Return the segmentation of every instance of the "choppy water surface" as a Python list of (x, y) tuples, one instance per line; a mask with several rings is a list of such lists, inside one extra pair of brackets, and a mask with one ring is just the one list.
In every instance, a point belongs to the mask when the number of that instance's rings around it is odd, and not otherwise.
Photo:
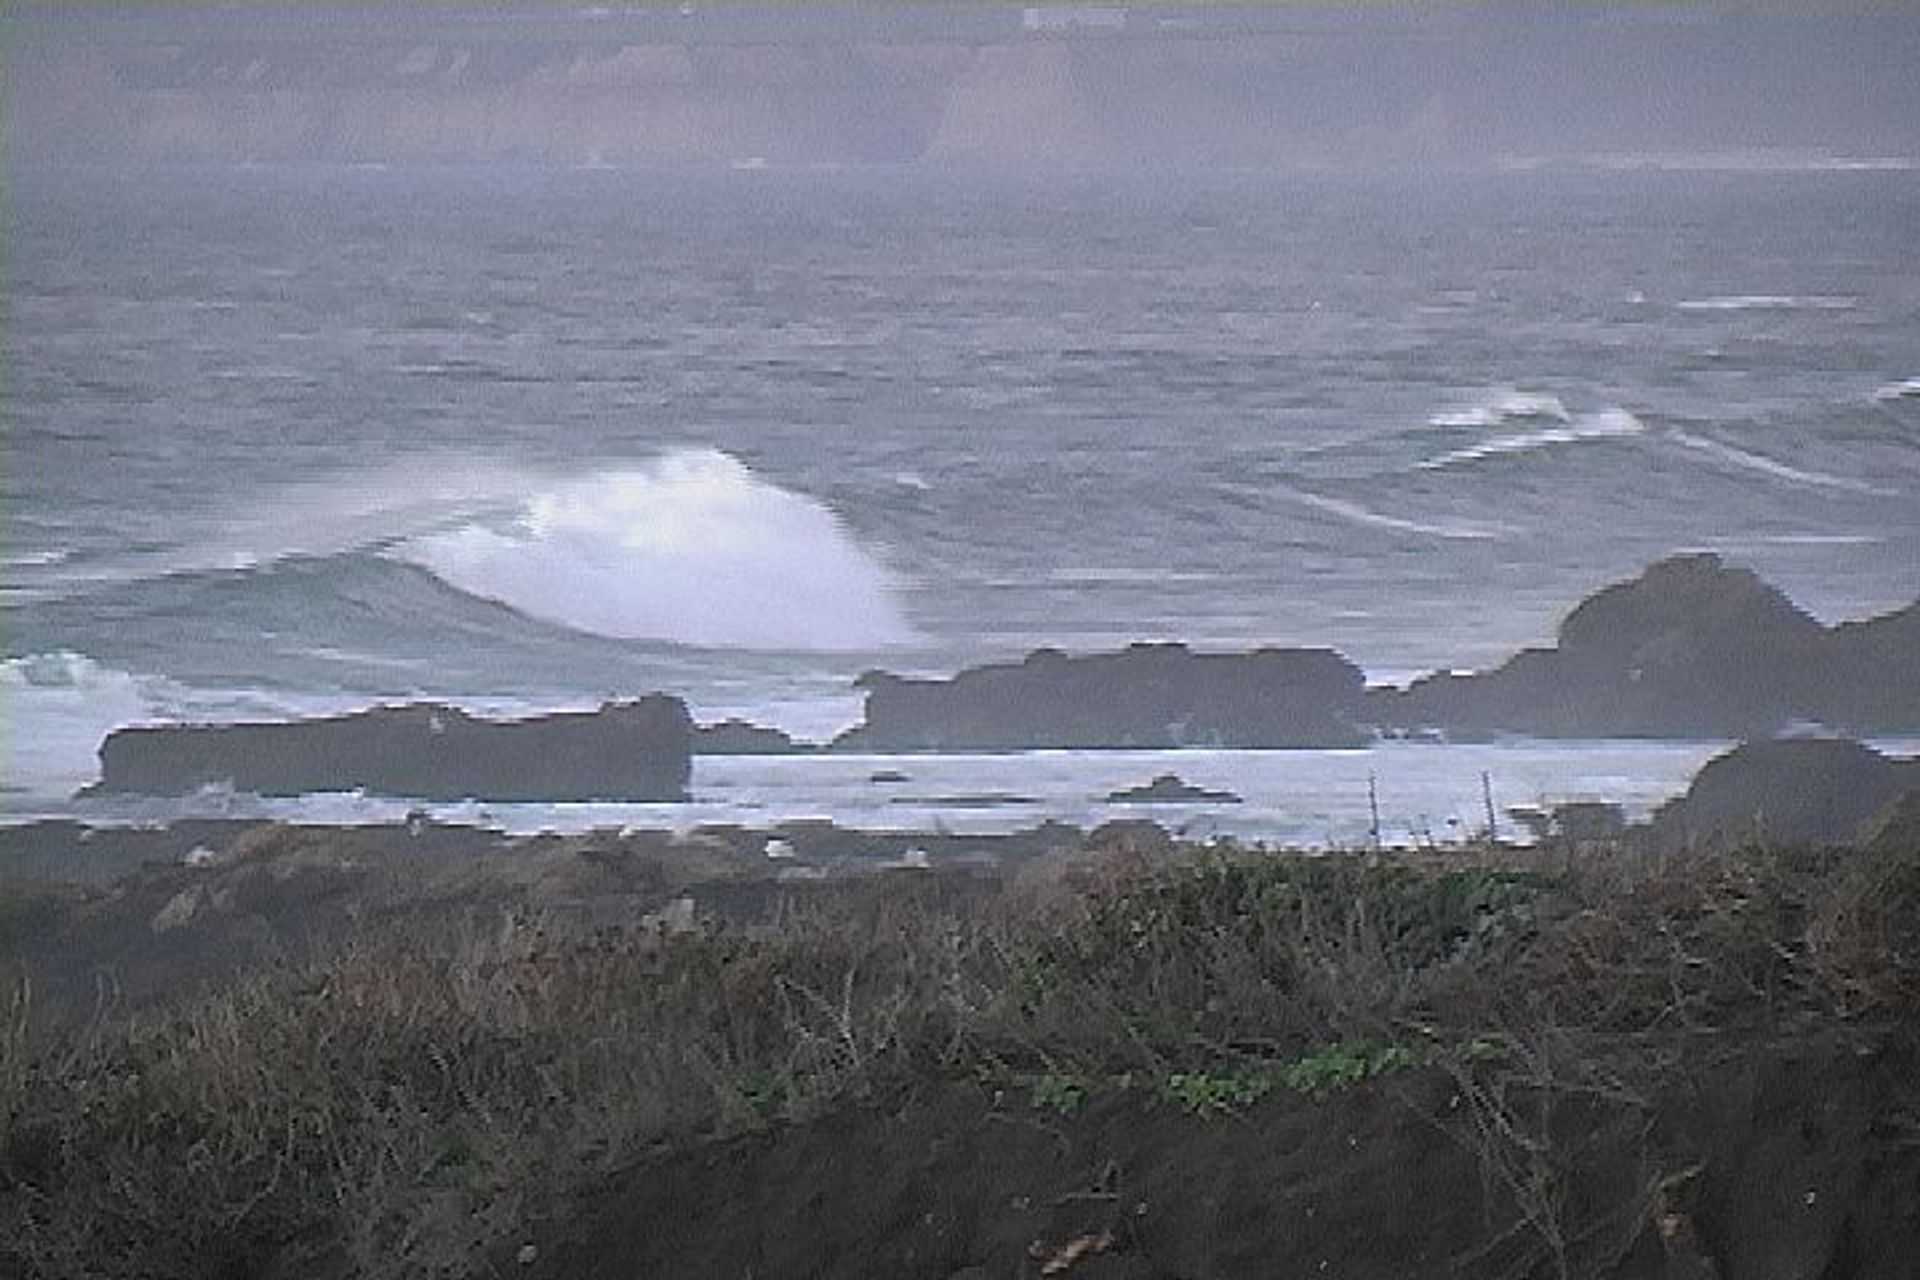
[[(1337, 646), (1382, 680), (1433, 666), (1479, 666), (1549, 636), (1554, 618), (1591, 589), (1679, 548), (1722, 549), (1830, 620), (1895, 607), (1920, 591), (1920, 173), (1518, 174), (1431, 177), (1225, 176), (1162, 188), (1141, 180), (977, 181), (886, 173), (409, 172), (350, 169), (24, 173), (13, 187), (7, 528), (0, 617), (10, 811), (46, 812), (92, 775), (92, 750), (108, 726), (151, 718), (281, 715), (426, 694), (516, 712), (662, 688), (686, 695), (700, 715), (740, 714), (817, 736), (858, 715), (849, 678), (870, 666), (933, 672), (1047, 643), (1082, 650), (1144, 639)], [(1567, 793), (1611, 772), (1588, 750), (1545, 746)], [(1315, 826), (1276, 771), (1259, 814), (1291, 832)], [(1623, 799), (1685, 777), (1663, 754), (1618, 775)], [(743, 781), (708, 790), (713, 813), (768, 803)], [(1077, 815), (1105, 778), (1088, 783), (1028, 811)], [(982, 764), (954, 792), (1020, 788)]]

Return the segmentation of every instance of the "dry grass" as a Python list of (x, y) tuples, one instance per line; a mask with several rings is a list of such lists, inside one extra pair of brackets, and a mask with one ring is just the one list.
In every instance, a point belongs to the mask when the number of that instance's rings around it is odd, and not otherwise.
[(519, 1225), (652, 1146), (806, 1118), (823, 1108), (930, 1077), (1229, 1070), (1345, 1041), (1422, 1042), (1440, 1057), (1464, 1042), (1504, 1046), (1499, 1064), (1452, 1061), (1489, 1136), (1489, 1162), (1517, 1198), (1538, 1200), (1542, 1238), (1560, 1230), (1539, 1099), (1635, 1090), (1602, 1048), (1631, 1039), (1639, 1062), (1666, 1062), (1646, 1044), (1729, 1027), (1911, 1020), (1920, 1003), (1920, 848), (1897, 854), (1750, 850), (1666, 863), (1613, 856), (1550, 872), (1495, 865), (1195, 852), (1104, 867), (1086, 894), (978, 903), (862, 882), (759, 927), (578, 935), (521, 922), (355, 938), (318, 965), (260, 974), (135, 1026), (32, 1045), (22, 997), (0, 1015), (0, 1269), (26, 1276), (461, 1275), (512, 1242)]

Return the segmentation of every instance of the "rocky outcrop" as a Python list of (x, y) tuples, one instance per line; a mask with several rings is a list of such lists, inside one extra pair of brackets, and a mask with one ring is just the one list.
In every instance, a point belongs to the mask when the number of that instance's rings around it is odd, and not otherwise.
[(1190, 783), (1174, 773), (1163, 773), (1155, 776), (1150, 782), (1135, 787), (1118, 789), (1110, 793), (1107, 798), (1110, 803), (1187, 803), (1196, 802), (1241, 803), (1243, 798), (1229, 790), (1211, 789)]
[(693, 731), (692, 751), (699, 755), (777, 755), (801, 753), (815, 749), (812, 744), (797, 741), (784, 731), (732, 717), (712, 724), (697, 725)]
[(1406, 689), (1366, 689), (1359, 668), (1330, 649), (1265, 649), (1243, 654), (1195, 653), (1178, 644), (1138, 644), (1116, 653), (1071, 656), (1054, 649), (1036, 650), (1020, 662), (967, 668), (949, 679), (919, 679), (875, 670), (855, 682), (867, 695), (866, 721), (834, 743), (840, 749), (899, 751), (1218, 747), (1263, 748), (1355, 746), (1379, 737), (1476, 739), (1504, 735), (1548, 737), (1765, 738), (1808, 724), (1862, 737), (1920, 732), (1920, 602), (1878, 618), (1826, 627), (1752, 572), (1706, 552), (1659, 560), (1635, 579), (1605, 587), (1582, 602), (1562, 621), (1554, 647), (1524, 650), (1489, 672), (1429, 674)]
[(1920, 600), (1904, 608), (1866, 621), (1841, 623), (1829, 634), (1824, 663), (1799, 675), (1802, 688), (1822, 706), (1832, 708), (1827, 721), (1862, 735), (1920, 733)]
[(162, 725), (125, 728), (111, 732), (100, 748), (102, 776), (96, 791), (180, 795), (213, 785), (268, 796), (354, 790), (430, 800), (557, 801), (679, 801), (686, 797), (691, 761), (691, 724), (684, 702), (660, 694), (608, 705), (591, 712), (554, 714), (515, 721), (482, 720), (454, 707), (432, 704), (379, 707), (345, 716), (279, 723)]
[(1363, 703), (1364, 676), (1350, 661), (1329, 650), (1261, 650), (1246, 654), (1201, 654), (1175, 644), (1141, 644), (1116, 653), (1074, 656), (1050, 649), (1037, 650), (1020, 663), (972, 667), (947, 680), (914, 679), (872, 671), (855, 682), (867, 695), (865, 722), (836, 742), (842, 749), (895, 751), (1224, 747), (1334, 747), (1358, 745), (1368, 738), (1354, 723)]
[(1695, 776), (1685, 793), (1657, 810), (1646, 830), (1655, 845), (1669, 847), (1754, 840), (1835, 844), (1858, 840), (1876, 826), (1876, 820), (1894, 812), (1902, 798), (1920, 792), (1920, 762), (1891, 759), (1856, 741), (1827, 739), (1786, 739), (1745, 743), (1707, 763)]
[(1369, 696), (1371, 722), (1394, 732), (1437, 730), (1458, 738), (1506, 733), (1550, 737), (1765, 737), (1806, 721), (1861, 735), (1920, 729), (1920, 605), (1869, 621), (1827, 628), (1749, 570), (1727, 565), (1714, 554), (1690, 554), (1659, 561), (1633, 580), (1607, 587), (1582, 602), (1562, 623), (1555, 648), (1524, 650), (1496, 669), (1478, 674), (1434, 674), (1403, 690), (1375, 690)]

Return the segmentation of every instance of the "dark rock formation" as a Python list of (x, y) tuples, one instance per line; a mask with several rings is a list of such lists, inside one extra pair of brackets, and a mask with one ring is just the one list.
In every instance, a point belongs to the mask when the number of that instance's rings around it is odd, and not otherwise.
[(1526, 828), (1540, 845), (1548, 848), (1612, 843), (1627, 835), (1628, 825), (1624, 810), (1619, 804), (1597, 800), (1579, 800), (1559, 804), (1546, 809), (1529, 806), (1510, 808), (1507, 814)]
[(1820, 720), (1863, 736), (1920, 732), (1920, 600), (1900, 610), (1864, 621), (1842, 623), (1830, 631), (1822, 664), (1799, 673), (1799, 684), (1808, 699), (1829, 710)]
[(1372, 722), (1400, 733), (1436, 728), (1458, 738), (1508, 733), (1555, 737), (1765, 737), (1804, 721), (1863, 735), (1920, 728), (1920, 605), (1869, 621), (1828, 629), (1747, 569), (1730, 567), (1713, 554), (1690, 554), (1659, 561), (1634, 580), (1607, 587), (1580, 604), (1562, 623), (1556, 648), (1524, 650), (1493, 671), (1473, 675), (1435, 674), (1404, 690), (1375, 690), (1368, 695)]
[(1332, 650), (1266, 649), (1243, 654), (1200, 654), (1176, 644), (1138, 644), (1116, 653), (1074, 656), (1042, 648), (1018, 663), (975, 666), (942, 681), (870, 671), (856, 682), (867, 694), (866, 721), (834, 743), (841, 749), (899, 751), (1218, 747), (1338, 747), (1362, 745), (1373, 737), (1475, 739), (1504, 734), (1555, 737), (1765, 738), (1809, 723), (1859, 737), (1920, 732), (1920, 603), (1878, 618), (1826, 627), (1752, 572), (1700, 552), (1671, 557), (1584, 600), (1563, 620), (1555, 647), (1524, 650), (1493, 670), (1472, 674), (1435, 673), (1402, 689), (1365, 689), (1359, 669)]
[(1201, 801), (1228, 803), (1241, 803), (1241, 797), (1228, 790), (1209, 789), (1187, 782), (1176, 774), (1163, 772), (1147, 783), (1136, 787), (1119, 789), (1110, 793), (1107, 798), (1110, 803), (1179, 803)]
[(1329, 650), (1261, 650), (1242, 655), (1193, 653), (1181, 645), (1140, 645), (1115, 653), (1075, 656), (1043, 648), (1019, 663), (971, 667), (949, 680), (918, 680), (872, 671), (856, 682), (867, 694), (865, 724), (843, 735), (836, 745), (855, 750), (1011, 750), (1036, 748), (1329, 747), (1358, 745), (1366, 739), (1353, 722), (1363, 704), (1364, 676), (1351, 662)]
[(1665, 847), (1755, 839), (1801, 843), (1841, 843), (1859, 839), (1877, 816), (1888, 813), (1905, 792), (1920, 792), (1920, 762), (1891, 759), (1857, 742), (1831, 739), (1786, 739), (1745, 743), (1709, 762), (1696, 774), (1685, 794), (1658, 809), (1646, 830), (1655, 844)]
[(380, 707), (340, 717), (281, 723), (216, 725), (194, 724), (127, 728), (111, 732), (99, 750), (103, 776), (94, 791), (178, 795), (216, 784), (266, 796), (354, 790), (432, 800), (559, 801), (676, 801), (684, 799), (690, 777), (691, 725), (684, 702), (661, 694), (607, 705), (593, 712), (553, 714), (514, 722), (478, 719), (456, 708), (432, 704)]
[(782, 730), (758, 725), (741, 719), (728, 719), (713, 724), (696, 726), (693, 732), (693, 753), (700, 755), (762, 755), (793, 754), (814, 750), (811, 744), (798, 742)]

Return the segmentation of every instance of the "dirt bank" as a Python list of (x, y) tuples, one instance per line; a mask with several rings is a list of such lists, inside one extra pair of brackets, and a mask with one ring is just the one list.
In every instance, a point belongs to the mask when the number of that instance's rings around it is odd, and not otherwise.
[(888, 1276), (940, 1280), (1047, 1275), (1136, 1280), (1269, 1276), (1401, 1280), (1406, 1277), (1583, 1276), (1669, 1280), (1912, 1277), (1920, 1247), (1920, 1142), (1912, 1045), (1772, 1044), (1653, 1098), (1524, 1082), (1514, 1073), (1468, 1080), (1434, 1069), (1326, 1097), (1276, 1096), (1239, 1113), (1202, 1116), (1159, 1099), (1118, 1093), (1068, 1115), (964, 1085), (871, 1103), (812, 1124), (643, 1160), (510, 1250), (502, 1268), (529, 1276), (591, 1279)]

